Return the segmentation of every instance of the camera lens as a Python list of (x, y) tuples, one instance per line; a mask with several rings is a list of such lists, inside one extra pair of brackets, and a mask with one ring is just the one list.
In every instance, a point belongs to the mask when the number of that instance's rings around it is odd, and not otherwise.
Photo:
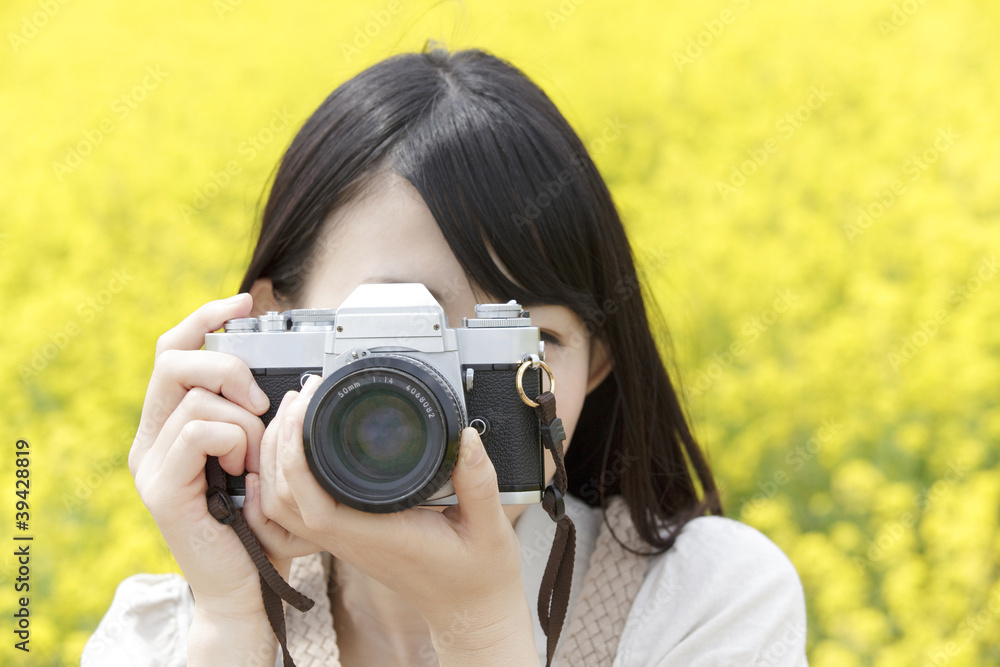
[(360, 510), (380, 513), (397, 511), (418, 505), (439, 490), (448, 479), (456, 458), (459, 433), (464, 421), (459, 403), (449, 384), (436, 370), (412, 358), (390, 355), (371, 355), (340, 368), (324, 380), (311, 401), (305, 417), (303, 437), (307, 460), (317, 481), (338, 501)]

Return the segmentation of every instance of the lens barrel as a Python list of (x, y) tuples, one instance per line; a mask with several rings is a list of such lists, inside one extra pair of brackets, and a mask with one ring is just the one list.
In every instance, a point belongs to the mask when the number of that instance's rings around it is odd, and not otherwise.
[(335, 500), (362, 511), (380, 513), (394, 512), (419, 505), (440, 489), (448, 480), (456, 460), (460, 433), (465, 421), (461, 405), (450, 385), (435, 369), (413, 358), (390, 355), (371, 355), (345, 365), (324, 379), (310, 403), (305, 416), (303, 438), (307, 461), (316, 479)]

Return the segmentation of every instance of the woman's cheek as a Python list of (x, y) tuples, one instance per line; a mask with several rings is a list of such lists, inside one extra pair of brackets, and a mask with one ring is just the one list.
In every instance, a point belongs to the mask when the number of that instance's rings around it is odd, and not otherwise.
[[(589, 357), (586, 348), (557, 348), (552, 345), (552, 349), (546, 351), (546, 361), (556, 379), (556, 397), (557, 415), (562, 421), (566, 435), (565, 448), (570, 445), (586, 396)], [(551, 455), (546, 451), (546, 473), (548, 478), (554, 473), (554, 464), (551, 460)]]

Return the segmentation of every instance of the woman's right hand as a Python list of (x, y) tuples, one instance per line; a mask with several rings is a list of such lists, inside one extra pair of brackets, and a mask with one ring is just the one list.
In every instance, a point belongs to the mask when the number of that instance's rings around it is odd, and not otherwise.
[(265, 428), (259, 416), (268, 410), (269, 400), (256, 382), (246, 364), (231, 355), (202, 350), (206, 333), (218, 330), (227, 319), (248, 316), (253, 301), (247, 293), (227, 299), (207, 303), (174, 328), (162, 335), (157, 344), (154, 368), (146, 394), (138, 430), (129, 455), (129, 466), (139, 495), (151, 513), (194, 594), (197, 613), (207, 618), (259, 621), (264, 613), (257, 570), (235, 532), (212, 517), (207, 511), (205, 467), (207, 456), (217, 456), (224, 471), (236, 476), (246, 471), (260, 472), (260, 444)]

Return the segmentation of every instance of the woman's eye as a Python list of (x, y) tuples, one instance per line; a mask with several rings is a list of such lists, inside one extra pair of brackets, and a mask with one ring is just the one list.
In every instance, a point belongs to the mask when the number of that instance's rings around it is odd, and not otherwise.
[(548, 345), (561, 345), (560, 339), (553, 333), (545, 330), (540, 330), (540, 339)]

